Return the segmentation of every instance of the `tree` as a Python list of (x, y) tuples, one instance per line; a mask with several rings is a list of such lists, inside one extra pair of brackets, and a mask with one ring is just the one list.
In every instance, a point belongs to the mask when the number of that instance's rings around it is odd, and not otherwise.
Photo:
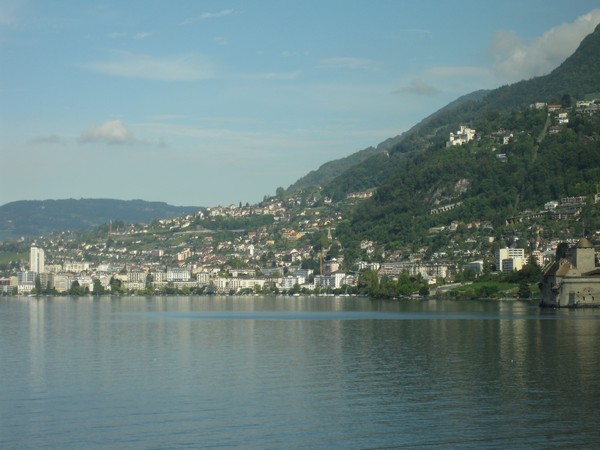
[(151, 273), (149, 273), (146, 275), (145, 284), (145, 289), (147, 290), (151, 290), (153, 286), (153, 277)]
[(35, 281), (35, 294), (39, 294), (38, 295), (42, 293), (41, 279), (39, 274), (36, 274)]
[(531, 297), (531, 290), (529, 284), (526, 280), (524, 280), (520, 283), (518, 291), (518, 297), (522, 299), (527, 299)]
[(379, 290), (379, 281), (377, 272), (369, 269), (362, 272), (359, 276), (358, 285), (358, 289), (359, 293), (369, 295), (376, 295)]
[(429, 296), (430, 292), (430, 290), (428, 284), (423, 284), (419, 289), (419, 295), (423, 297), (425, 297)]
[(113, 276), (110, 280), (109, 285), (113, 294), (117, 294), (121, 292), (122, 290), (122, 284), (121, 280), (117, 279)]
[(92, 295), (97, 296), (97, 295), (101, 295), (105, 293), (105, 289), (100, 280), (101, 279), (95, 278), (93, 281), (93, 290)]
[(569, 244), (565, 242), (562, 242), (558, 244), (556, 251), (556, 260), (558, 261), (561, 259), (566, 258), (567, 255), (569, 250)]
[(76, 279), (75, 281), (73, 281), (69, 290), (69, 295), (76, 296), (80, 296), (84, 295), (85, 291), (84, 289)]
[(412, 281), (408, 272), (404, 271), (399, 275), (398, 279), (396, 289), (397, 287), (397, 293), (402, 296), (406, 296), (410, 295), (413, 291), (414, 287)]

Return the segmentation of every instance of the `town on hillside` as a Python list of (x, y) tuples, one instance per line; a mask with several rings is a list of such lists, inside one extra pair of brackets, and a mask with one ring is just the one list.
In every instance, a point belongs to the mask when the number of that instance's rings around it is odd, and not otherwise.
[[(0, 293), (5, 295), (66, 294), (74, 295), (127, 294), (247, 294), (270, 293), (303, 294), (379, 294), (385, 298), (445, 292), (448, 287), (470, 284), (480, 278), (516, 273), (535, 265), (538, 274), (555, 263), (560, 246), (576, 246), (582, 238), (574, 231), (584, 209), (600, 202), (600, 194), (542, 199), (537, 210), (528, 209), (507, 218), (501, 230), (484, 218), (467, 222), (455, 220), (427, 231), (433, 241), (441, 239), (445, 246), (391, 248), (373, 239), (363, 239), (353, 248), (345, 247), (343, 237), (338, 235), (338, 227), (357, 204), (370, 200), (375, 191), (351, 192), (341, 201), (334, 201), (317, 188), (287, 194), (280, 188), (274, 197), (266, 197), (258, 204), (209, 207), (195, 213), (145, 224), (109, 223), (91, 232), (59, 232), (39, 237), (1, 243), (0, 251), (17, 256), (3, 262), (0, 268)], [(524, 131), (499, 129), (485, 135), (464, 125), (449, 135), (445, 151), (482, 139), (492, 140), (498, 164), (504, 164), (511, 157), (501, 150)], [(578, 101), (572, 108), (544, 103), (533, 104), (530, 108), (548, 110), (547, 133), (560, 133), (572, 115), (597, 115), (600, 101)], [(438, 204), (430, 210), (430, 215), (441, 216), (461, 209), (462, 200)], [(513, 294), (527, 297), (529, 287)]]

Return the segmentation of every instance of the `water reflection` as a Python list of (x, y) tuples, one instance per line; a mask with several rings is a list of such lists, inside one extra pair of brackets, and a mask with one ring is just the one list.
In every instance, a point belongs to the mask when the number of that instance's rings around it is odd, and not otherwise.
[(4, 362), (0, 367), (0, 447), (31, 447), (98, 446), (116, 447), (128, 440), (136, 447), (215, 446), (246, 447), (361, 447), (406, 446), (477, 447), (481, 445), (535, 447), (588, 445), (600, 439), (597, 424), (600, 417), (597, 404), (600, 388), (598, 340), (600, 336), (600, 310), (546, 311), (524, 302), (454, 301), (385, 301), (343, 297), (165, 297), (8, 299), (0, 301), (0, 358)]

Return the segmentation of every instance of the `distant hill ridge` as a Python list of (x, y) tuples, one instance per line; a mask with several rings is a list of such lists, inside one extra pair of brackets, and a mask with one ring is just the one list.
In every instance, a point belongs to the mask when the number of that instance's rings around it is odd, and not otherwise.
[(378, 155), (393, 148), (403, 137), (399, 135), (392, 138), (389, 138), (377, 145), (377, 147), (369, 147), (354, 153), (346, 157), (330, 161), (320, 166), (317, 170), (313, 170), (298, 180), (287, 189), (287, 193), (293, 193), (303, 189), (319, 186), (323, 186), (327, 184), (350, 168), (375, 155)]
[(89, 199), (60, 199), (58, 200), (39, 200), (17, 201), (0, 206), (0, 237), (5, 237), (25, 235), (39, 235), (58, 230), (80, 230), (89, 229), (113, 221), (121, 221), (134, 223), (147, 222), (157, 219), (171, 217), (195, 212), (203, 208), (194, 206), (173, 206), (163, 202), (152, 202), (139, 200)]

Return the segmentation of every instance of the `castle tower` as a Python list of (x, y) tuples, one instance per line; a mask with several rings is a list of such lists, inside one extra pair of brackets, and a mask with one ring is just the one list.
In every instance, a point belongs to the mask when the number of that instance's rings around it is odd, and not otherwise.
[(574, 259), (572, 262), (575, 266), (580, 274), (586, 273), (592, 271), (596, 268), (595, 265), (595, 248), (593, 244), (587, 239), (583, 237), (577, 244), (575, 248), (575, 252)]

